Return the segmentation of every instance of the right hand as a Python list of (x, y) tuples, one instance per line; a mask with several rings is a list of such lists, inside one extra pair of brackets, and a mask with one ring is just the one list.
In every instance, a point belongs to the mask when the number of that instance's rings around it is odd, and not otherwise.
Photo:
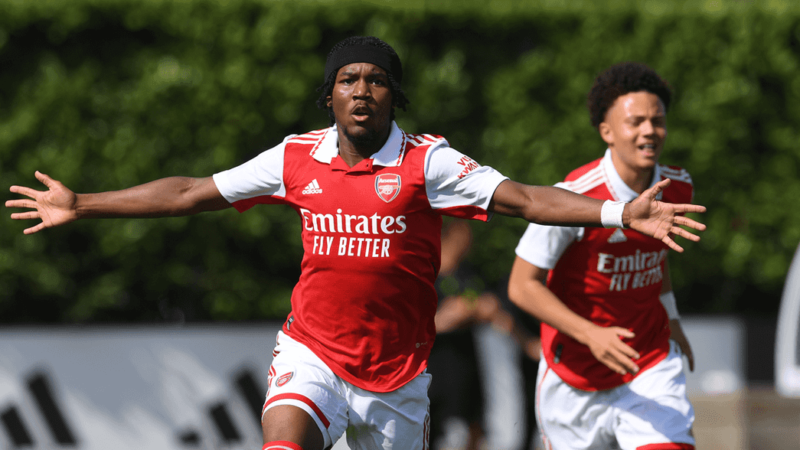
[(640, 355), (634, 349), (623, 342), (619, 337), (628, 338), (634, 338), (634, 333), (624, 328), (618, 327), (601, 327), (593, 325), (586, 333), (587, 339), (586, 343), (595, 358), (613, 371), (622, 375), (629, 373), (635, 374), (639, 371), (639, 367), (634, 363), (633, 359), (639, 359)]
[(665, 203), (657, 200), (658, 194), (670, 184), (670, 179), (666, 179), (657, 183), (652, 187), (646, 190), (625, 207), (629, 216), (629, 227), (646, 235), (660, 240), (674, 250), (681, 253), (684, 249), (671, 238), (676, 235), (695, 242), (699, 241), (700, 237), (682, 228), (678, 225), (686, 226), (702, 232), (706, 229), (705, 225), (682, 215), (686, 213), (702, 213), (707, 210), (704, 206), (688, 204), (677, 204)]
[(59, 182), (42, 173), (37, 171), (34, 176), (49, 189), (45, 191), (39, 191), (21, 186), (11, 186), (9, 191), (30, 197), (30, 199), (7, 200), (5, 206), (11, 208), (27, 208), (36, 210), (32, 211), (11, 214), (11, 218), (15, 220), (42, 219), (41, 223), (24, 230), (24, 234), (32, 234), (44, 229), (66, 224), (73, 221), (77, 220), (76, 204), (77, 200), (76, 194)]

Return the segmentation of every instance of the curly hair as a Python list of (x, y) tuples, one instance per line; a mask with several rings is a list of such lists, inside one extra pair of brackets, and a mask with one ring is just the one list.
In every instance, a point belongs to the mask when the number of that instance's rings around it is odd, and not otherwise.
[(589, 110), (592, 126), (596, 128), (605, 120), (606, 114), (618, 97), (634, 92), (646, 91), (658, 96), (663, 103), (666, 111), (669, 107), (672, 94), (671, 86), (652, 69), (645, 64), (633, 62), (624, 62), (612, 66), (597, 76), (587, 98), (587, 106)]
[[(329, 56), (339, 50), (346, 47), (356, 45), (371, 45), (385, 50), (395, 57), (396, 53), (390, 45), (376, 37), (368, 36), (354, 36), (345, 39), (339, 43), (335, 44), (329, 53)], [(331, 126), (335, 124), (335, 116), (332, 107), (328, 107), (327, 103), (327, 99), (332, 93), (337, 73), (334, 71), (316, 91), (322, 93), (316, 102), (318, 108), (327, 110), (329, 117)], [(399, 83), (392, 75), (392, 73), (387, 71), (392, 98), (392, 106), (406, 110), (406, 105), (410, 103)], [(395, 112), (392, 108), (390, 120), (395, 120)]]

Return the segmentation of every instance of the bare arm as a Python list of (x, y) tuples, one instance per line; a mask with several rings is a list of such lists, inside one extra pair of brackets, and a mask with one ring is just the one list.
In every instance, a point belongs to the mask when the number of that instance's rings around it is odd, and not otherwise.
[[(488, 209), (492, 211), (504, 215), (520, 217), (530, 222), (548, 225), (575, 226), (601, 226), (601, 209), (604, 202), (558, 188), (545, 186), (530, 186), (507, 180), (498, 185)], [(690, 212), (705, 212), (705, 207), (697, 205), (664, 203), (656, 200), (658, 194), (671, 183), (668, 179), (660, 182), (644, 192), (632, 202), (625, 205), (622, 217), (625, 226), (662, 241), (675, 251), (682, 252), (683, 248), (672, 240), (671, 235), (676, 235), (697, 242), (699, 237), (679, 227), (680, 224), (701, 231), (705, 229), (705, 225), (678, 214)]]
[(221, 195), (212, 178), (169, 177), (123, 190), (91, 194), (76, 194), (61, 183), (37, 171), (35, 177), (47, 187), (48, 191), (40, 191), (20, 186), (12, 186), (9, 191), (29, 197), (29, 199), (10, 200), (5, 203), (6, 207), (32, 209), (32, 211), (11, 214), (11, 218), (16, 220), (41, 219), (42, 222), (25, 230), (25, 234), (35, 233), (43, 229), (62, 225), (79, 219), (92, 218), (138, 217), (143, 218), (191, 215), (206, 211), (222, 210), (232, 205)]
[[(674, 340), (679, 346), (683, 354), (686, 355), (688, 362), (690, 371), (694, 371), (694, 359), (692, 349), (687, 337), (684, 333), (679, 318), (669, 319), (670, 335), (670, 339)], [(673, 291), (671, 280), (669, 266), (668, 262), (665, 262), (665, 268), (662, 286), (661, 295)]]
[(595, 358), (615, 372), (621, 374), (638, 372), (639, 368), (632, 360), (641, 357), (635, 350), (620, 340), (620, 337), (629, 338), (634, 337), (634, 333), (621, 327), (600, 327), (570, 310), (545, 284), (548, 271), (529, 263), (521, 258), (517, 257), (512, 268), (508, 291), (510, 299), (523, 310), (581, 343), (588, 346)]
[(530, 186), (508, 180), (499, 185), (495, 192), (489, 207), (490, 211), (509, 216), (520, 217), (528, 221), (544, 225), (577, 226), (600, 226), (600, 213), (603, 201), (577, 194), (560, 188), (548, 186)]

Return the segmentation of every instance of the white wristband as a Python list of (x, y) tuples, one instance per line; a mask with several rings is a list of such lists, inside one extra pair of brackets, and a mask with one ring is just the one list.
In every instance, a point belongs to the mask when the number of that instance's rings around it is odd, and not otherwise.
[(619, 202), (607, 200), (603, 204), (601, 210), (601, 223), (604, 228), (625, 228), (622, 219), (625, 202)]
[(664, 293), (660, 295), (660, 300), (666, 311), (670, 320), (679, 319), (680, 317), (677, 308), (676, 303), (676, 299), (672, 290), (671, 292)]

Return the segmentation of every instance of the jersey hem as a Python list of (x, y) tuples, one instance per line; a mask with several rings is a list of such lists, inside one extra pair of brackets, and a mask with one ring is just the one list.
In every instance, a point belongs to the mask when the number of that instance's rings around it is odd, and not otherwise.
[(332, 372), (343, 380), (357, 387), (373, 393), (386, 393), (395, 391), (403, 387), (422, 373), (427, 369), (427, 357), (423, 362), (420, 369), (414, 371), (412, 376), (408, 377), (402, 377), (396, 382), (384, 384), (380, 383), (370, 383), (355, 376), (345, 370), (322, 352), (316, 350), (316, 346), (313, 340), (306, 339), (305, 336), (291, 333), (283, 327), (283, 332), (298, 342), (304, 345), (321, 360), (325, 363)]
[(629, 383), (648, 370), (657, 364), (666, 359), (669, 354), (669, 343), (667, 340), (667, 350), (658, 353), (655, 358), (639, 369), (639, 371), (628, 379), (627, 376), (620, 376), (617, 382), (601, 383), (576, 383), (572, 375), (572, 371), (567, 372), (568, 369), (562, 364), (555, 364), (552, 359), (551, 355), (544, 355), (549, 368), (553, 370), (566, 384), (573, 388), (587, 392), (592, 392), (609, 390)]
[(259, 204), (282, 204), (286, 203), (285, 198), (269, 195), (263, 195), (235, 201), (231, 204), (240, 214)]

